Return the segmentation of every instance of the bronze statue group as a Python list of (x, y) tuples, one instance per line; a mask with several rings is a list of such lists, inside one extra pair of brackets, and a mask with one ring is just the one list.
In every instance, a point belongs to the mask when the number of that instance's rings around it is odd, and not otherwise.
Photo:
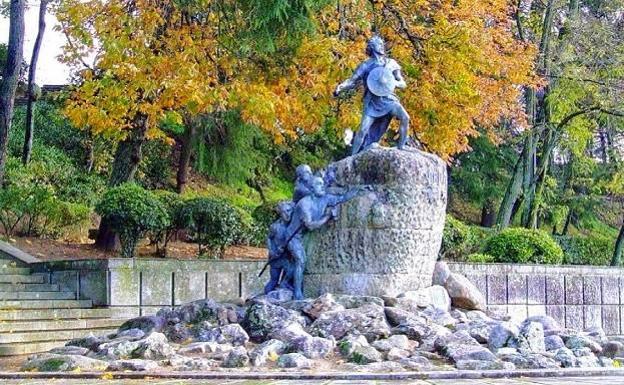
[(361, 190), (351, 190), (339, 193), (327, 193), (327, 187), (331, 186), (333, 179), (333, 170), (331, 166), (319, 176), (315, 176), (308, 165), (300, 165), (296, 170), (295, 190), (293, 196), (293, 200), (280, 202), (277, 207), (280, 218), (271, 225), (267, 242), (270, 273), (270, 278), (264, 290), (266, 294), (279, 287), (291, 290), (295, 299), (303, 299), (303, 275), (306, 257), (303, 239), (305, 232), (320, 228), (331, 219), (337, 217), (340, 204), (354, 198)]
[[(305, 233), (320, 228), (330, 220), (338, 216), (339, 205), (354, 197), (363, 190), (342, 191), (335, 184), (335, 171), (332, 164), (316, 177), (308, 165), (300, 165), (296, 170), (295, 188), (292, 201), (281, 202), (278, 206), (279, 219), (271, 225), (267, 242), (269, 254), (270, 279), (264, 290), (266, 294), (278, 288), (284, 288), (292, 291), (294, 299), (303, 299), (303, 274), (306, 258), (303, 237)], [(351, 77), (337, 86), (333, 95), (337, 97), (344, 91), (351, 90), (362, 86), (364, 90), (363, 101), (363, 112), (360, 127), (353, 141), (351, 151), (352, 155), (364, 151), (380, 141), (387, 131), (390, 121), (394, 118), (399, 119), (399, 137), (397, 147), (401, 150), (408, 142), (409, 116), (394, 93), (395, 87), (406, 89), (407, 85), (401, 73), (401, 68), (397, 62), (386, 55), (385, 42), (376, 34), (369, 41), (366, 48), (366, 53), (369, 58), (358, 66)], [(330, 186), (332, 193), (326, 192)]]

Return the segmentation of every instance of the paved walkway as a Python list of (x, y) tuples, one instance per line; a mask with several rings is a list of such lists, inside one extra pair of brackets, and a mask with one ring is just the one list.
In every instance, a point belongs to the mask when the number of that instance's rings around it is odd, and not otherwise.
[(92, 380), (78, 379), (74, 380), (62, 379), (16, 380), (1, 380), (3, 385), (481, 385), (602, 385), (624, 385), (624, 377), (587, 377), (581, 378), (567, 377), (565, 378), (553, 378), (491, 379), (469, 380), (454, 380), (450, 379), (442, 380), (386, 381), (350, 381), (340, 380), (329, 381), (325, 380), (309, 381), (297, 381), (283, 380), (279, 381), (263, 380), (153, 380), (146, 379), (138, 380)]

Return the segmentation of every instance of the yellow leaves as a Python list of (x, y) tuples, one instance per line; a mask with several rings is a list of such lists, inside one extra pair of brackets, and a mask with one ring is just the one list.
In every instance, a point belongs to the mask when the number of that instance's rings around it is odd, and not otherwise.
[[(521, 85), (539, 85), (539, 80), (534, 74), (535, 47), (514, 40), (508, 0), (427, 0), (381, 1), (353, 0), (323, 9), (316, 17), (318, 32), (303, 40), (295, 55), (288, 61), (268, 65), (261, 60), (243, 57), (224, 42), (221, 27), (229, 28), (207, 0), (201, 4), (207, 24), (201, 25), (186, 22), (181, 11), (171, 1), (135, 0), (136, 12), (128, 12), (123, 0), (65, 0), (59, 8), (58, 17), (74, 44), (65, 47), (64, 59), (78, 65), (82, 59), (95, 52), (94, 41), (102, 48), (97, 57), (98, 76), (83, 71), (81, 85), (73, 94), (66, 108), (67, 115), (76, 125), (87, 127), (95, 133), (117, 138), (124, 137), (129, 123), (137, 112), (148, 115), (150, 137), (164, 137), (157, 124), (168, 111), (186, 110), (194, 114), (237, 107), (246, 121), (260, 126), (278, 141), (320, 127), (329, 117), (342, 129), (356, 129), (360, 124), (361, 98), (334, 100), (331, 95), (336, 84), (348, 77), (360, 62), (366, 59), (364, 51), (373, 23), (387, 41), (389, 53), (402, 65), (409, 88), (398, 93), (412, 118), (412, 129), (434, 151), (446, 159), (468, 148), (468, 137), (477, 134), (476, 127), (484, 127), (491, 134), (502, 118), (510, 119), (521, 124), (524, 119), (520, 103)], [(174, 11), (169, 15), (164, 14), (170, 5)]]
[(110, 372), (104, 372), (100, 377), (101, 380), (113, 380), (114, 378), (113, 374)]

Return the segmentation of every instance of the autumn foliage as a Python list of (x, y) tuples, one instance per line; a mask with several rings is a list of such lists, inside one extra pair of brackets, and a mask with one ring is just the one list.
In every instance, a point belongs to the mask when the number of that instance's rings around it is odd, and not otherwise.
[[(79, 69), (79, 82), (65, 110), (74, 124), (121, 140), (127, 135), (137, 114), (146, 115), (148, 122), (147, 137), (166, 137), (159, 124), (166, 116), (177, 119), (182, 110), (195, 113), (239, 108), (244, 119), (261, 127), (279, 142), (288, 136), (296, 137), (299, 132), (316, 130), (328, 119), (333, 119), (338, 129), (357, 129), (360, 115), (360, 98), (332, 99), (331, 92), (337, 83), (348, 76), (358, 63), (365, 58), (364, 45), (374, 29), (387, 40), (390, 53), (403, 67), (409, 87), (399, 95), (412, 118), (412, 128), (428, 149), (447, 159), (468, 149), (468, 138), (482, 128), (492, 133), (503, 119), (522, 125), (524, 121), (521, 99), (523, 85), (535, 86), (539, 83), (533, 71), (536, 49), (514, 38), (511, 2), (504, 0), (414, 0), (392, 1), (353, 0), (332, 2), (314, 9), (303, 8), (317, 31), (303, 34), (297, 43), (281, 51), (279, 43), (266, 52), (238, 41), (251, 26), (241, 1), (205, 0), (194, 2), (139, 0), (65, 0), (57, 15), (68, 38), (64, 58)], [(86, 69), (82, 64), (94, 57), (94, 65)], [(277, 33), (273, 38), (282, 40), (286, 35)]]

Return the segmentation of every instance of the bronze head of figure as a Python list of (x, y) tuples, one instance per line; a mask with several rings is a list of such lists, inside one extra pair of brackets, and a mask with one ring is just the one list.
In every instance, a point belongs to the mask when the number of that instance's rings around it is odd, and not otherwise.
[(366, 51), (367, 56), (371, 57), (376, 56), (385, 56), (386, 53), (385, 48), (385, 43), (383, 39), (378, 35), (374, 35), (374, 36), (370, 38), (367, 44)]

